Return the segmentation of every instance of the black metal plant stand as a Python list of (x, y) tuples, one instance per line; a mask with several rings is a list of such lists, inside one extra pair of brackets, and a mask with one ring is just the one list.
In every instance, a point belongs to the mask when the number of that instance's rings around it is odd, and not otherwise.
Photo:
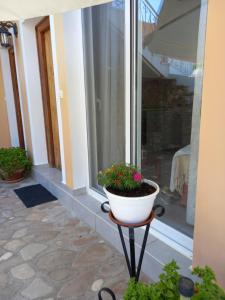
[[(113, 215), (111, 211), (106, 209), (105, 206), (110, 204), (107, 200), (106, 202), (102, 203), (101, 208), (103, 212), (108, 213), (111, 220), (111, 221), (117, 225), (122, 245), (127, 265), (130, 277), (131, 278), (135, 278), (136, 281), (140, 280), (139, 279), (141, 269), (145, 250), (149, 232), (150, 226), (152, 221), (155, 217), (156, 216), (160, 217), (164, 215), (165, 211), (165, 208), (160, 205), (155, 205), (148, 219), (143, 222), (136, 224), (128, 224), (118, 221)], [(144, 227), (142, 226), (146, 226), (143, 240), (139, 259), (139, 260), (136, 266), (135, 245), (135, 228)], [(128, 228), (129, 232), (129, 239), (130, 257), (129, 257), (123, 234), (122, 227), (124, 227)]]

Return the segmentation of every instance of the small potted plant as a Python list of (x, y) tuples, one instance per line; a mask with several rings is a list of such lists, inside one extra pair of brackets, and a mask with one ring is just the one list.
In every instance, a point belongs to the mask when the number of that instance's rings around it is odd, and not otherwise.
[(12, 183), (15, 182), (21, 181), (24, 177), (26, 172), (31, 170), (31, 166), (32, 166), (31, 160), (27, 157), (27, 154), (25, 150), (21, 148), (17, 147), (11, 147), (9, 148), (1, 148), (0, 151), (0, 177), (3, 181)]
[(98, 182), (102, 185), (105, 192), (109, 201), (110, 207), (115, 218), (123, 222), (131, 224), (135, 224), (144, 221), (148, 218), (150, 214), (156, 197), (159, 192), (159, 186), (153, 181), (144, 179), (140, 171), (136, 166), (128, 164), (122, 163), (117, 164), (113, 164), (111, 167), (99, 172), (98, 177)]

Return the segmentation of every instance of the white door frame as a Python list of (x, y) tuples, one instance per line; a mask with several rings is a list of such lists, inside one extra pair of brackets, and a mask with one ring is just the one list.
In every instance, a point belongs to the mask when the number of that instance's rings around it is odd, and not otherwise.
[[(31, 135), (33, 156), (33, 165), (39, 165), (48, 164), (46, 140), (46, 136), (44, 122), (43, 105), (41, 87), (39, 65), (37, 47), (36, 33), (35, 26), (41, 21), (42, 17), (19, 21), (19, 31), (21, 42), (19, 45), (21, 48), (24, 70), (25, 83), (28, 109), (29, 121)], [(51, 15), (50, 21), (53, 63), (54, 69), (54, 75), (56, 94), (57, 112), (61, 157), (62, 182), (65, 183), (65, 162), (63, 144), (62, 121), (60, 105), (60, 93), (58, 81), (58, 67), (56, 57), (56, 45), (53, 18)], [(16, 46), (15, 48), (16, 57), (18, 56)]]
[(53, 70), (54, 76), (54, 83), (55, 89), (56, 105), (57, 113), (58, 127), (59, 137), (60, 151), (61, 167), (61, 171), (62, 177), (61, 179), (63, 184), (66, 184), (66, 177), (65, 156), (64, 146), (63, 131), (63, 125), (61, 107), (61, 101), (63, 98), (63, 92), (60, 88), (59, 74), (57, 56), (57, 40), (55, 28), (55, 19), (54, 15), (50, 15), (49, 17), (50, 25), (51, 42), (52, 50)]

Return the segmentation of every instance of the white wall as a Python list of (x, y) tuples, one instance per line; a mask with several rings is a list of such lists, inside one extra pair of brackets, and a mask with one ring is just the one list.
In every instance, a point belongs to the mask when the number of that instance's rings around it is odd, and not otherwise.
[(30, 122), (30, 126), (33, 149), (33, 161), (34, 165), (44, 164), (48, 164), (46, 141), (44, 121), (43, 109), (41, 89), (39, 67), (37, 48), (36, 41), (36, 35), (35, 28), (36, 24), (40, 21), (40, 17), (28, 20), (19, 22), (19, 33), (21, 36), (22, 52), (24, 64), (24, 72), (25, 76), (26, 88), (28, 103), (28, 109)]
[(83, 53), (82, 30), (82, 25), (81, 10), (71, 11), (63, 15), (64, 33), (64, 39), (66, 58), (66, 66), (68, 82), (68, 90), (70, 110), (70, 117), (73, 160), (73, 168), (74, 172), (73, 177), (74, 184), (75, 189), (84, 187), (89, 185), (88, 158), (87, 132), (86, 115), (85, 89), (84, 78), (84, 62)]
[(17, 147), (19, 146), (19, 142), (18, 131), (16, 115), (14, 98), (12, 82), (10, 65), (9, 60), (8, 50), (6, 49), (0, 49), (0, 54), (2, 66), (3, 81), (4, 85), (5, 93), (5, 99), (6, 101), (8, 118), (11, 143), (12, 146)]

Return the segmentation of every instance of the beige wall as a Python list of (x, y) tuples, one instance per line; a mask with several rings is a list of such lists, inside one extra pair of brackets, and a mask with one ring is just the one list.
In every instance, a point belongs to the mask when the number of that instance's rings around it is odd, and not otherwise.
[(9, 128), (7, 112), (7, 109), (5, 99), (4, 89), (2, 73), (1, 62), (0, 60), (0, 148), (3, 147), (10, 147), (11, 145), (10, 135)]
[(225, 0), (209, 0), (208, 11), (205, 60), (201, 117), (200, 138), (200, 151), (199, 155), (196, 209), (195, 231), (194, 238), (194, 265), (209, 265), (214, 269), (221, 285), (225, 288)]

